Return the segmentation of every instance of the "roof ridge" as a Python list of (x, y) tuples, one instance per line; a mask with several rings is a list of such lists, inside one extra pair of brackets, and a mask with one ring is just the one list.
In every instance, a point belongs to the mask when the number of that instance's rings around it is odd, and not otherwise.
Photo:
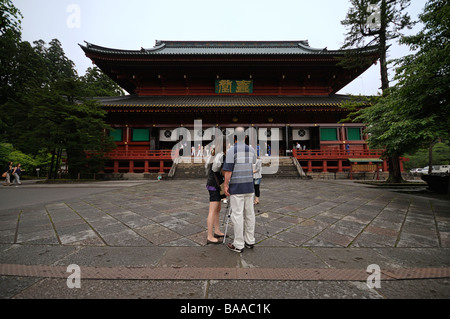
[(291, 47), (298, 48), (299, 46), (304, 47), (309, 47), (309, 43), (308, 40), (292, 40), (270, 41), (238, 40), (227, 40), (221, 41), (217, 40), (197, 41), (187, 41), (179, 40), (181, 41), (163, 40), (157, 40), (154, 47), (158, 47), (164, 44), (166, 47), (177, 48), (233, 48), (237, 47), (254, 48), (266, 48), (270, 47), (281, 48)]

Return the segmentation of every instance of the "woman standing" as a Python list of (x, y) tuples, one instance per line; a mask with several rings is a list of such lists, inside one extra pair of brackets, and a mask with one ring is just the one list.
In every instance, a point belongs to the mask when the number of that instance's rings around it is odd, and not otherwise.
[(10, 161), (9, 162), (5, 168), (4, 167), (5, 177), (5, 183), (3, 185), (7, 186), (12, 185), (10, 180), (13, 169), (13, 163), (14, 162)]
[(14, 168), (13, 172), (14, 180), (14, 184), (22, 185), (21, 184), (20, 177), (22, 173), (21, 165), (20, 163)]
[(222, 238), (224, 237), (224, 233), (220, 231), (219, 217), (221, 208), (221, 199), (227, 196), (220, 194), (220, 185), (224, 183), (224, 178), (221, 173), (221, 169), (223, 165), (224, 152), (215, 153), (214, 147), (211, 151), (211, 156), (207, 163), (208, 178), (206, 187), (209, 192), (209, 198), (210, 202), (209, 207), (209, 212), (207, 220), (208, 235), (207, 236), (207, 244), (218, 244), (222, 243)]
[(262, 175), (262, 161), (258, 155), (257, 159), (255, 164), (253, 164), (253, 175), (255, 192), (255, 196), (254, 203), (255, 205), (259, 204), (260, 191), (260, 187)]

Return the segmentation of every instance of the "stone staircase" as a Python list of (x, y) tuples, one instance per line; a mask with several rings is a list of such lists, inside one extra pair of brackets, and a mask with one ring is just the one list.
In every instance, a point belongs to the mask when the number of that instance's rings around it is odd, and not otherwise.
[(103, 175), (102, 179), (107, 180), (138, 180), (136, 181), (143, 180), (151, 180), (166, 179), (168, 174), (166, 173), (108, 173)]
[(261, 157), (263, 164), (263, 178), (284, 178), (291, 179), (302, 178), (304, 173), (299, 164), (298, 167), (293, 158), (289, 157), (280, 157), (276, 158), (272, 157)]
[[(263, 164), (263, 178), (304, 178), (306, 177), (302, 169), (296, 160), (290, 157), (261, 157)], [(178, 179), (206, 178), (205, 162), (197, 163), (192, 159), (189, 163), (185, 160), (181, 161), (175, 161), (171, 170), (168, 175), (169, 178)]]
[(173, 164), (172, 168), (168, 175), (168, 178), (177, 179), (188, 179), (203, 178), (206, 180), (207, 176), (206, 174), (205, 161), (198, 163), (193, 159), (189, 162), (185, 161), (187, 160), (179, 161), (177, 159)]

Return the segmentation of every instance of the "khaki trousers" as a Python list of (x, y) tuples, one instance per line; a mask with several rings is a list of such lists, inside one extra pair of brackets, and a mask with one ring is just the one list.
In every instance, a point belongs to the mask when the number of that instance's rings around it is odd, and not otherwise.
[(240, 249), (244, 248), (244, 243), (251, 244), (255, 243), (254, 231), (255, 233), (255, 223), (254, 200), (254, 193), (249, 193), (247, 194), (239, 194), (230, 196), (231, 209), (232, 209), (231, 220), (233, 224), (234, 228), (234, 240), (233, 244), (236, 248)]

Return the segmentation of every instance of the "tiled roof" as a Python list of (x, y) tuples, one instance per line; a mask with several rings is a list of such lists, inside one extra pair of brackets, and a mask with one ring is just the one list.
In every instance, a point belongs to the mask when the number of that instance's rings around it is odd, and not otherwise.
[[(301, 40), (299, 41), (156, 41), (155, 47), (147, 49), (143, 48), (139, 50), (122, 50), (103, 47), (86, 42), (86, 46), (79, 45), (86, 52), (99, 53), (117, 55), (136, 55), (140, 56), (157, 55), (341, 55), (347, 51), (341, 50), (333, 50), (310, 48), (308, 41)], [(370, 47), (365, 50), (367, 52), (376, 51), (376, 47)]]
[(342, 105), (342, 102), (350, 98), (344, 95), (320, 96), (255, 96), (251, 95), (245, 96), (147, 96), (128, 95), (119, 97), (99, 98), (99, 102), (105, 107), (124, 108), (169, 108), (192, 107), (257, 107), (338, 107)]

